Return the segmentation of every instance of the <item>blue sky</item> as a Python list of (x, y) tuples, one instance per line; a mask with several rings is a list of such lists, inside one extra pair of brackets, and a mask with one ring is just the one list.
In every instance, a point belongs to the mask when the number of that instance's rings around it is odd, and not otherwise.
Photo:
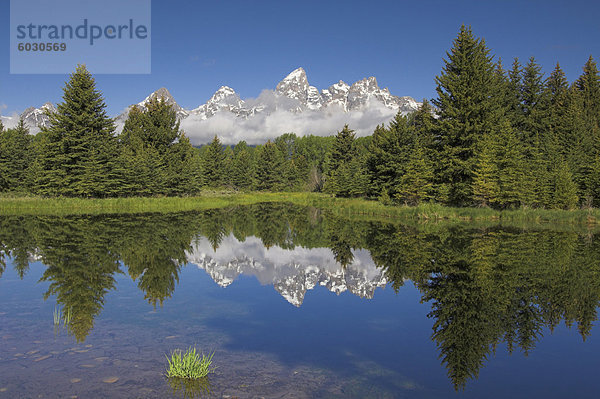
[[(162, 86), (166, 86), (184, 108), (193, 108), (203, 103), (222, 85), (232, 86), (242, 98), (259, 96), (261, 89), (272, 88), (291, 71), (300, 66), (305, 68), (310, 83), (322, 89), (341, 79), (350, 84), (364, 77), (376, 76), (381, 87), (388, 87), (393, 94), (411, 96), (418, 99), (435, 97), (434, 76), (440, 73), (443, 59), (462, 23), (471, 25), (475, 34), (484, 38), (494, 54), (509, 64), (515, 56), (524, 61), (534, 55), (547, 74), (558, 60), (571, 81), (576, 79), (589, 54), (600, 60), (600, 4), (593, 1), (342, 1), (210, 1), (154, 0), (152, 4), (152, 73), (148, 75), (96, 75), (97, 83), (107, 102), (109, 114), (113, 115)], [(0, 112), (4, 115), (49, 101), (60, 102), (66, 75), (9, 75), (9, 0), (0, 0), (0, 46), (3, 55), (0, 66)]]

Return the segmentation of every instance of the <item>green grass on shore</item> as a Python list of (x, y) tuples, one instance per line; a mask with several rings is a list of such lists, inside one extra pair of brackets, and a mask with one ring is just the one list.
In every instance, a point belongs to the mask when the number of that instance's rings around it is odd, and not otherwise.
[(342, 216), (356, 216), (369, 218), (429, 221), (475, 221), (525, 223), (563, 223), (585, 225), (600, 225), (600, 210), (594, 209), (566, 211), (522, 208), (513, 210), (496, 210), (488, 208), (454, 208), (432, 203), (423, 204), (415, 207), (401, 206), (386, 206), (376, 201), (357, 199), (335, 198), (329, 195), (314, 193), (276, 193), (260, 192), (238, 193), (230, 191), (206, 191), (202, 195), (193, 197), (145, 197), (94, 199), (67, 198), (15, 197), (0, 197), (0, 215), (53, 215), (140, 213), (196, 211), (239, 205), (248, 205), (264, 202), (286, 202), (329, 210), (334, 214)]

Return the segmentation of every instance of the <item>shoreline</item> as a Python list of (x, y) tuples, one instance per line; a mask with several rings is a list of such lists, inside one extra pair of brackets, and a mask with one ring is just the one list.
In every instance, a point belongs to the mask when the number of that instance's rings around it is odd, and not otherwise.
[(264, 202), (285, 202), (327, 210), (338, 216), (352, 216), (381, 218), (391, 220), (481, 222), (513, 222), (574, 224), (579, 225), (595, 226), (600, 224), (600, 209), (554, 210), (523, 208), (508, 210), (500, 210), (470, 207), (456, 208), (434, 203), (427, 203), (416, 206), (384, 205), (376, 201), (359, 198), (336, 198), (328, 194), (297, 192), (253, 192), (207, 191), (198, 196), (184, 197), (132, 197), (92, 199), (61, 197), (53, 198), (8, 196), (0, 198), (0, 215), (66, 215), (155, 213), (193, 211), (199, 211), (239, 205), (249, 205)]

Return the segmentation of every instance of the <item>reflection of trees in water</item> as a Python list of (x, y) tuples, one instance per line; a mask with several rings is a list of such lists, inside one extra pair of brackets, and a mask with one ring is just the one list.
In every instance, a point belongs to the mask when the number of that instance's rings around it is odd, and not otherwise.
[(600, 248), (595, 234), (495, 227), (477, 228), (460, 225), (426, 224), (412, 226), (348, 220), (286, 204), (261, 204), (254, 206), (212, 210), (200, 213), (59, 217), (0, 217), (0, 273), (5, 269), (5, 257), (11, 257), (13, 266), (22, 277), (28, 271), (30, 255), (36, 253), (47, 267), (41, 280), (51, 283), (45, 297), (55, 295), (59, 304), (74, 311), (69, 329), (79, 341), (83, 341), (93, 327), (94, 319), (101, 311), (106, 293), (115, 287), (115, 273), (126, 271), (153, 305), (160, 304), (173, 294), (192, 242), (202, 236), (206, 237), (216, 250), (226, 235), (233, 234), (241, 241), (250, 236), (258, 236), (266, 247), (329, 247), (341, 266), (352, 264), (354, 249), (368, 249), (375, 264), (384, 269), (389, 282), (397, 291), (408, 278), (413, 281), (422, 294), (422, 300), (431, 303), (432, 338), (437, 344), (443, 364), (457, 389), (464, 387), (468, 380), (476, 377), (487, 358), (502, 343), (511, 352), (518, 349), (526, 355), (533, 350), (545, 327), (552, 331), (563, 320), (567, 326), (576, 326), (583, 339), (589, 336), (600, 296)]
[(418, 228), (389, 226), (368, 235), (366, 246), (377, 264), (387, 268), (387, 277), (391, 279), (396, 289), (401, 285), (402, 279), (412, 279), (422, 294), (422, 300), (432, 303), (433, 337), (439, 348), (441, 357), (456, 388), (463, 388), (470, 378), (476, 378), (484, 362), (500, 343), (505, 343), (510, 353), (517, 348), (527, 355), (541, 337), (544, 326), (554, 329), (563, 319), (568, 326), (576, 324), (584, 340), (589, 335), (600, 297), (600, 249), (595, 241), (573, 232), (534, 231), (493, 228), (475, 230), (457, 226), (430, 233)]

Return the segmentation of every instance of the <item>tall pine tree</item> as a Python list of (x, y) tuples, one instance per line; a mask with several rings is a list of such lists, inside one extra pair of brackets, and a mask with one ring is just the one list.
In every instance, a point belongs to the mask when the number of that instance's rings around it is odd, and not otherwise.
[(57, 105), (57, 112), (48, 114), (50, 118), (49, 127), (43, 128), (41, 134), (46, 137), (41, 141), (43, 146), (38, 159), (38, 174), (35, 178), (35, 191), (43, 195), (54, 195), (96, 197), (115, 195), (120, 183), (115, 171), (117, 151), (113, 120), (106, 115), (106, 106), (101, 94), (96, 88), (95, 80), (85, 66), (79, 64), (63, 89), (63, 102)]
[(470, 28), (463, 25), (451, 49), (447, 54), (442, 72), (436, 79), (438, 97), (432, 101), (438, 109), (438, 128), (440, 140), (436, 159), (438, 183), (442, 186), (442, 192), (446, 198), (442, 198), (446, 203), (454, 205), (467, 205), (473, 202), (472, 184), (476, 166), (476, 149), (481, 138), (495, 128), (504, 112), (490, 51), (483, 40), (475, 37)]
[(223, 146), (217, 136), (215, 135), (211, 143), (207, 147), (203, 154), (203, 173), (204, 183), (210, 187), (218, 187), (225, 184), (225, 164), (226, 158)]
[(18, 125), (14, 128), (4, 130), (0, 124), (0, 191), (24, 191), (28, 189), (27, 175), (33, 152), (32, 143), (33, 139), (25, 125), (23, 119), (20, 119)]

